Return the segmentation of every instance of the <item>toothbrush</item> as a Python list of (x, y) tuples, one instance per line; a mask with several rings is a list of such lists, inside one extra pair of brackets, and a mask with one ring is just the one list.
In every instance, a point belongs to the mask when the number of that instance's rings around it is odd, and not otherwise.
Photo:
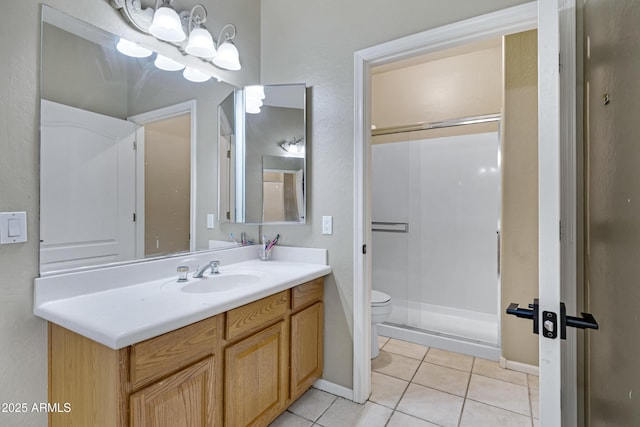
[(279, 239), (280, 235), (278, 233), (275, 238), (269, 243), (266, 249), (267, 250), (273, 249), (271, 248), (276, 245)]
[(229, 236), (232, 241), (237, 245), (239, 245), (237, 241), (236, 241), (234, 237), (234, 233), (229, 233)]

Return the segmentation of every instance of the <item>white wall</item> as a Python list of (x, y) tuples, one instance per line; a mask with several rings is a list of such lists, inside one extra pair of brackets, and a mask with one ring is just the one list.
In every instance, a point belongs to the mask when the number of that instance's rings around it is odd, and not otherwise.
[[(353, 130), (354, 126), (353, 67), (355, 51), (404, 36), (526, 2), (521, 0), (488, 0), (480, 2), (471, 2), (467, 0), (408, 0), (401, 2), (373, 0), (307, 2), (296, 0), (262, 0), (261, 33), (261, 77), (264, 84), (304, 82), (313, 88), (309, 99), (308, 192), (309, 196), (307, 226), (281, 230), (285, 244), (327, 248), (334, 273), (327, 282), (326, 290), (325, 363), (324, 377), (328, 380), (348, 387), (352, 385), (353, 247), (353, 179), (354, 157)], [(321, 235), (321, 215), (333, 215), (334, 235)]]
[[(29, 404), (47, 401), (47, 339), (46, 322), (33, 316), (33, 279), (38, 276), (39, 158), (39, 110), (40, 0), (24, 0), (4, 3), (0, 19), (0, 51), (3, 55), (0, 67), (0, 137), (3, 150), (0, 160), (0, 211), (26, 211), (28, 218), (28, 243), (0, 246), (0, 385), (0, 402), (25, 402)], [(211, 23), (234, 22), (238, 27), (237, 45), (242, 55), (243, 70), (238, 74), (242, 80), (253, 82), (258, 80), (259, 60), (259, 5), (253, 0), (203, 0), (205, 6), (216, 13), (211, 16)], [(111, 7), (108, 0), (85, 0), (79, 1), (47, 0), (46, 4), (117, 34), (141, 38), (145, 37), (127, 26), (119, 13)], [(0, 412), (0, 426), (29, 427), (46, 426), (46, 413), (9, 414)], [(186, 2), (176, 1), (178, 7)]]

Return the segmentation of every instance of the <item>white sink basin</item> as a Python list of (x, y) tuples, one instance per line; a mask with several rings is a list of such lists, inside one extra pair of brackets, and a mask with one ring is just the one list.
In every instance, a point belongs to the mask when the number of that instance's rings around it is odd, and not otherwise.
[(188, 284), (181, 288), (181, 292), (192, 293), (208, 293), (225, 292), (240, 288), (243, 288), (255, 284), (260, 280), (260, 276), (249, 273), (236, 273), (227, 272), (209, 276), (198, 279), (191, 279), (196, 281)]

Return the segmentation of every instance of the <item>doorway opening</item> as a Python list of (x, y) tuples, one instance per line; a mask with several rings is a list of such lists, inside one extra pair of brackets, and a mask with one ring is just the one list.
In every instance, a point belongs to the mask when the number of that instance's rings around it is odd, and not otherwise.
[[(376, 328), (382, 335), (498, 361), (500, 357), (500, 305), (499, 247), (501, 205), (500, 126), (503, 97), (503, 49), (500, 37), (377, 66), (371, 68), (371, 147), (372, 275), (372, 289), (389, 295), (392, 309), (389, 318)], [(388, 227), (389, 223), (404, 224), (404, 228)], [(535, 51), (530, 54), (535, 62)]]
[(354, 331), (360, 331), (354, 335), (354, 362), (353, 395), (355, 401), (363, 403), (369, 395), (371, 387), (370, 379), (371, 363), (370, 357), (371, 341), (370, 325), (371, 307), (370, 301), (371, 283), (371, 256), (363, 256), (364, 246), (367, 242), (371, 242), (371, 167), (370, 163), (371, 147), (371, 85), (371, 67), (455, 47), (474, 42), (481, 42), (508, 34), (534, 29), (537, 25), (537, 5), (533, 2), (501, 11), (438, 28), (356, 52), (354, 56), (355, 80), (354, 90), (355, 108), (355, 121), (354, 214), (355, 220), (354, 253)]
[(130, 117), (128, 120), (138, 124), (136, 155), (136, 193), (138, 193), (136, 211), (136, 234), (138, 257), (149, 257), (169, 253), (193, 251), (196, 246), (195, 231), (196, 221), (195, 217), (196, 137), (196, 101), (189, 101)]

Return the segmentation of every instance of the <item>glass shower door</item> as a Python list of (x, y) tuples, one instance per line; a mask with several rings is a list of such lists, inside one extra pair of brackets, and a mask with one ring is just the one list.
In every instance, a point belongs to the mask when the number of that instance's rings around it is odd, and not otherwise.
[(409, 141), (398, 142), (372, 145), (372, 289), (388, 294), (392, 300), (392, 311), (387, 322), (405, 326), (408, 322), (408, 283), (409, 271), (408, 260), (410, 256), (408, 245), (408, 223), (410, 194), (409, 155)]

